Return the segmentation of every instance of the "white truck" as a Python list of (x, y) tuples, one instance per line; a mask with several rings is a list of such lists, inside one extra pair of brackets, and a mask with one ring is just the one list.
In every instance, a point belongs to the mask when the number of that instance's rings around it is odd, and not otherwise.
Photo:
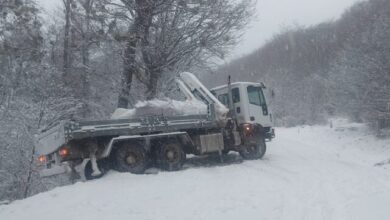
[(36, 149), (39, 154), (39, 161), (45, 166), (40, 172), (41, 176), (49, 176), (66, 172), (76, 174), (84, 180), (97, 178), (101, 176), (109, 169), (138, 174), (144, 173), (149, 166), (155, 166), (169, 171), (180, 170), (186, 159), (186, 154), (200, 155), (217, 153), (221, 156), (231, 151), (237, 151), (245, 159), (259, 159), (263, 157), (266, 151), (266, 140), (270, 140), (275, 137), (272, 125), (272, 115), (269, 111), (263, 92), (265, 88), (262, 83), (239, 82), (226, 85), (209, 90), (191, 73), (181, 73), (176, 80), (179, 88), (186, 98), (200, 100), (207, 106), (207, 114), (169, 116), (159, 115), (152, 115), (126, 119), (91, 121), (62, 121), (43, 130), (36, 138)]

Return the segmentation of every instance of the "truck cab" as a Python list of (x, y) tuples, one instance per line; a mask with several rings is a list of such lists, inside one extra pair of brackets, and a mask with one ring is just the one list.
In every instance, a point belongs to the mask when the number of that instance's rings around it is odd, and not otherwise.
[(233, 105), (229, 105), (229, 86), (225, 85), (214, 88), (211, 89), (211, 93), (222, 103), (227, 107), (232, 106), (231, 113), (234, 114), (238, 125), (249, 125), (258, 126), (263, 128), (266, 135), (266, 140), (271, 140), (274, 136), (273, 121), (272, 114), (267, 104), (266, 97), (265, 99), (264, 91), (266, 88), (263, 83), (241, 82), (237, 82), (230, 85), (231, 90)]

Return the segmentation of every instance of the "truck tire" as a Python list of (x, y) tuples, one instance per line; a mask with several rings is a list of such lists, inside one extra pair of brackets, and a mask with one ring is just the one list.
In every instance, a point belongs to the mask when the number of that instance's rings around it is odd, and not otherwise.
[(162, 145), (160, 149), (158, 150), (157, 159), (157, 163), (159, 167), (165, 170), (170, 171), (176, 171), (181, 169), (186, 159), (186, 155), (182, 148), (182, 147), (178, 142), (172, 141), (173, 142), (168, 142)]
[(124, 144), (120, 146), (119, 146), (117, 150), (115, 151), (115, 155), (116, 169), (120, 172), (129, 172), (135, 174), (143, 174), (147, 167), (148, 163), (148, 157), (146, 151), (141, 145), (137, 144)]
[(250, 142), (246, 144), (245, 145), (241, 151), (239, 151), (240, 154), (244, 159), (249, 160), (253, 160), (260, 159), (265, 155), (266, 151), (266, 145), (265, 140), (264, 138), (260, 138), (258, 141), (254, 142)]

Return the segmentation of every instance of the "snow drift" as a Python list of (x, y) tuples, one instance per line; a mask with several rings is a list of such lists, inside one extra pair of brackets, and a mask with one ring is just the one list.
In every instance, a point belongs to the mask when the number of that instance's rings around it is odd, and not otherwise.
[(390, 140), (379, 140), (367, 133), (368, 129), (360, 125), (341, 125), (334, 123), (334, 129), (321, 126), (277, 129), (279, 137), (268, 144), (268, 153), (263, 160), (251, 161), (242, 161), (237, 154), (229, 154), (227, 159), (234, 162), (220, 165), (217, 161), (210, 167), (208, 158), (190, 158), (181, 172), (160, 172), (155, 175), (135, 175), (127, 173), (110, 172), (107, 176), (97, 180), (57, 188), (24, 200), (15, 201), (8, 205), (0, 205), (0, 220), (16, 220), (37, 219), (52, 217), (58, 220), (90, 220), (125, 219), (148, 220), (152, 219), (165, 220), (179, 219), (194, 220), (221, 219), (228, 220), (243, 219), (248, 220), (277, 219), (296, 220), (300, 219), (317, 220), (364, 220), (368, 219), (383, 220), (390, 220), (390, 182), (389, 165), (375, 166), (376, 163), (389, 158), (390, 152)]
[[(120, 108), (115, 110), (111, 117), (113, 119), (129, 119), (146, 116), (157, 115), (171, 116), (194, 115), (202, 115), (208, 114), (208, 106), (204, 103), (214, 103), (216, 120), (223, 123), (226, 121), (229, 110), (202, 84), (194, 74), (187, 72), (182, 72), (176, 80), (178, 87), (187, 100), (185, 101), (180, 101), (168, 99), (156, 99), (148, 101), (141, 101), (137, 103), (133, 109), (126, 109)], [(197, 97), (193, 94), (197, 93)], [(207, 100), (204, 102), (200, 101), (202, 100)]]
[(180, 101), (168, 99), (163, 100), (157, 99), (147, 101), (141, 101), (137, 103), (133, 109), (127, 109), (119, 108), (115, 110), (111, 117), (113, 119), (129, 119), (139, 117), (154, 115), (174, 116), (181, 115), (192, 115), (207, 114), (207, 106), (203, 103), (199, 101), (195, 100), (187, 101)]

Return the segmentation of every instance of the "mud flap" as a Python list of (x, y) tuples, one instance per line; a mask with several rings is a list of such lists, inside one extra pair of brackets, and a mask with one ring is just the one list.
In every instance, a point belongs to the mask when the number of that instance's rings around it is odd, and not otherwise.
[(92, 154), (91, 152), (90, 158), (92, 159), (90, 159), (92, 167), (92, 176), (95, 177), (101, 175), (102, 175), (102, 173), (99, 169), (97, 163), (97, 159), (94, 151)]
[(90, 158), (87, 158), (83, 160), (83, 162), (78, 165), (74, 167), (74, 171), (77, 172), (77, 173), (80, 177), (82, 181), (87, 181), (87, 179), (85, 175), (85, 168), (88, 163), (90, 160)]

